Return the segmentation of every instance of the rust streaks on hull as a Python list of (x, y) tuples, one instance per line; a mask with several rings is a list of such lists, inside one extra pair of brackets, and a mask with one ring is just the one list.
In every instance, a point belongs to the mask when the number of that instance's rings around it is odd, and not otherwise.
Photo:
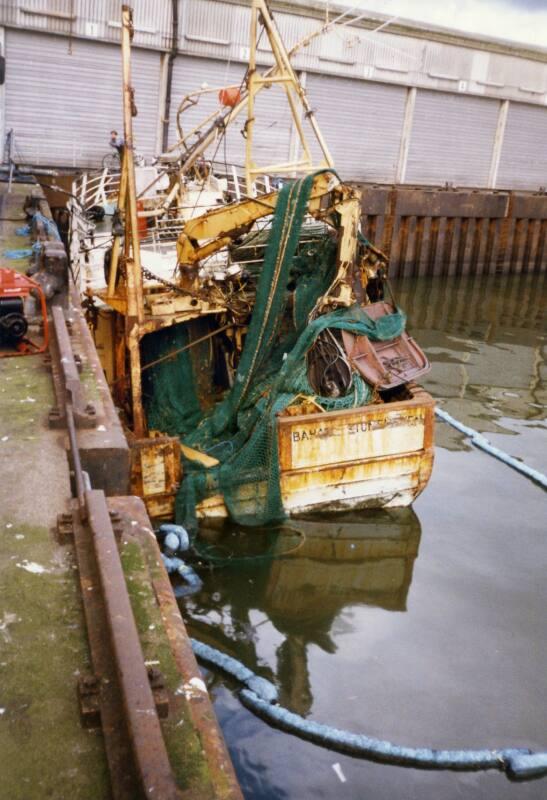
[[(409, 385), (411, 399), (390, 403), (378, 404), (336, 412), (307, 414), (299, 416), (279, 416), (278, 421), (278, 439), (283, 505), (288, 515), (320, 510), (331, 511), (353, 509), (407, 506), (424, 490), (431, 474), (433, 462), (434, 400), (419, 386)], [(197, 513), (199, 518), (226, 517), (227, 511), (221, 495), (215, 495), (198, 504)], [(250, 511), (256, 498), (257, 486), (249, 483), (248, 494)], [(242, 490), (239, 502), (244, 500), (246, 492)], [(257, 490), (267, 492), (265, 484)]]

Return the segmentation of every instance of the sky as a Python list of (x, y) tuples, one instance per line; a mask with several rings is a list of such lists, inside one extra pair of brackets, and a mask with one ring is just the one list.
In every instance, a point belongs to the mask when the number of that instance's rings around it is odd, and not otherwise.
[(359, 9), (391, 15), (395, 15), (432, 24), (497, 38), (502, 38), (547, 48), (547, 0), (344, 0), (344, 5), (354, 6)]

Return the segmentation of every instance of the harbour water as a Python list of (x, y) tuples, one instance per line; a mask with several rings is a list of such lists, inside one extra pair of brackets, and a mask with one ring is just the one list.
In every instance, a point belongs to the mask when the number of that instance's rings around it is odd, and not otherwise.
[[(197, 567), (205, 583), (202, 592), (179, 601), (191, 634), (225, 651), (278, 685), (282, 704), (310, 719), (403, 744), (441, 748), (527, 747), (547, 751), (547, 504), (544, 490), (486, 454), (471, 447), (461, 434), (438, 421), (433, 477), (413, 508), (293, 521), (280, 529), (250, 533), (232, 525), (219, 532), (204, 530), (200, 545), (212, 560), (212, 567)], [(543, 472), (547, 471), (545, 320), (546, 274), (481, 277), (415, 278), (393, 282), (398, 304), (408, 313), (408, 328), (428, 354), (433, 368), (422, 383), (451, 415), (485, 434), (495, 445)], [(317, 798), (484, 800), (543, 800), (547, 795), (547, 779), (521, 784), (510, 783), (502, 773), (457, 773), (424, 771), (377, 764), (332, 753), (269, 727), (240, 705), (234, 683), (207, 669), (206, 677), (245, 797), (269, 800)]]

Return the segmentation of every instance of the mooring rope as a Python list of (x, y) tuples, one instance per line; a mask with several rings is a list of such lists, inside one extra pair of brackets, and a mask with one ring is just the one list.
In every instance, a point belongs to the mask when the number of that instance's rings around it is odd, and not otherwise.
[(442, 409), (436, 408), (435, 413), (439, 418), (461, 432), (469, 438), (471, 443), (519, 472), (545, 488), (547, 488), (547, 476), (533, 468), (513, 457), (491, 444), (488, 439), (477, 431), (459, 421)]
[(505, 773), (512, 780), (526, 780), (547, 775), (547, 752), (534, 753), (529, 748), (506, 748), (498, 750), (442, 750), (401, 746), (361, 734), (352, 733), (306, 719), (277, 704), (277, 689), (271, 682), (256, 675), (237, 660), (204, 643), (191, 639), (192, 648), (197, 658), (208, 665), (219, 668), (244, 686), (239, 693), (240, 700), (251, 711), (275, 727), (318, 745), (352, 757), (368, 759), (388, 764), (410, 767), (445, 770), (471, 771), (497, 769)]

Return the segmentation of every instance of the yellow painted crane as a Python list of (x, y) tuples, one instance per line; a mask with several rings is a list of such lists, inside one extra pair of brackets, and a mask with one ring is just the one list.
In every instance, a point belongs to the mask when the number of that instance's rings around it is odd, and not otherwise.
[[(361, 209), (360, 194), (358, 190), (340, 182), (336, 174), (330, 170), (322, 170), (315, 176), (308, 204), (307, 211), (313, 218), (328, 221), (339, 231), (339, 236), (335, 277), (328, 291), (318, 303), (317, 310), (322, 311), (328, 306), (348, 306), (355, 302), (352, 274), (357, 266), (358, 238)], [(177, 242), (177, 255), (180, 268), (193, 270), (197, 274), (199, 262), (233, 243), (234, 239), (247, 232), (256, 221), (272, 214), (276, 207), (279, 196), (278, 191), (252, 198), (210, 211), (187, 222)], [(366, 284), (366, 276), (360, 276), (361, 288)]]

